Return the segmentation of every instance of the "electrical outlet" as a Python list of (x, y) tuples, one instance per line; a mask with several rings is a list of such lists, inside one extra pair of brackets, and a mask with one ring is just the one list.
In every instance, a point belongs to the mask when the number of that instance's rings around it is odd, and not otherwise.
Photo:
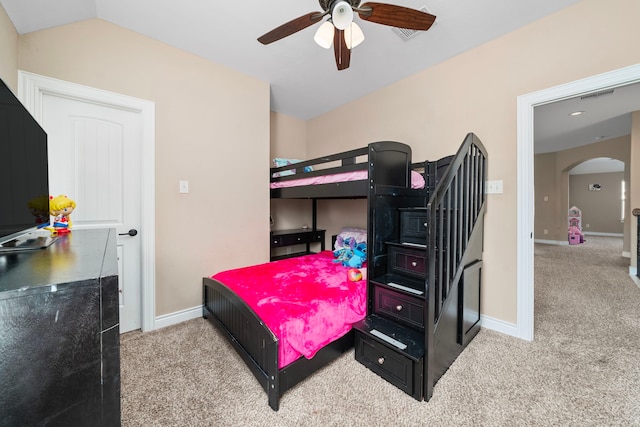
[(543, 232), (546, 236), (548, 234), (548, 230), (546, 229), (545, 228)]
[(487, 181), (486, 186), (486, 193), (489, 194), (502, 194), (503, 192), (503, 181), (501, 180), (494, 180), (492, 181)]

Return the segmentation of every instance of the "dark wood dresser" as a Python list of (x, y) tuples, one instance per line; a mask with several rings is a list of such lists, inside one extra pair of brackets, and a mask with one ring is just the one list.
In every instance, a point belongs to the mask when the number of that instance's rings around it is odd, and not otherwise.
[(118, 273), (115, 229), (97, 229), (92, 230), (75, 230), (68, 235), (62, 236), (48, 248), (31, 251), (0, 254), (0, 347), (0, 425), (120, 426), (120, 366)]

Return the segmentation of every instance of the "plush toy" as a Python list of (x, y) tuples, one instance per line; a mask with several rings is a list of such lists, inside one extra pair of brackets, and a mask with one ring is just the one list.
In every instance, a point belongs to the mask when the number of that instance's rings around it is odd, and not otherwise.
[(366, 260), (366, 243), (360, 243), (353, 249), (353, 256), (346, 262), (346, 266), (354, 268), (361, 268), (363, 264)]
[(334, 250), (334, 258), (333, 262), (340, 263), (346, 267), (357, 268), (361, 268), (366, 259), (366, 243), (362, 242), (358, 243), (352, 238), (343, 239), (338, 235), (337, 242), (338, 249)]

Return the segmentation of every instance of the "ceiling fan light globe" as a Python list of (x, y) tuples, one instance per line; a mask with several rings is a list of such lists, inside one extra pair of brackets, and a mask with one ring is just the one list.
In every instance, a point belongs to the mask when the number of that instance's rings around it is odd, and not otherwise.
[(319, 27), (314, 36), (314, 40), (317, 44), (323, 48), (328, 49), (332, 46), (334, 35), (335, 30), (334, 26), (330, 21), (326, 21)]
[(359, 26), (353, 21), (350, 26), (346, 28), (344, 35), (346, 44), (349, 49), (354, 48), (363, 42), (365, 38), (364, 34)]
[(353, 21), (354, 12), (351, 6), (348, 2), (343, 0), (336, 3), (332, 10), (332, 21), (336, 28), (340, 30), (344, 30), (348, 28)]

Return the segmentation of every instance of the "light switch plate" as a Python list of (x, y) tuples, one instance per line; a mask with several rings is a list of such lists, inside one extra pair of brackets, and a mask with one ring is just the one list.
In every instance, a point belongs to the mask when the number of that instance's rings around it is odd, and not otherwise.
[(189, 182), (185, 180), (180, 180), (179, 183), (179, 193), (189, 193)]
[(491, 181), (487, 181), (486, 189), (486, 193), (489, 194), (502, 194), (503, 192), (503, 181), (501, 180), (493, 180)]

